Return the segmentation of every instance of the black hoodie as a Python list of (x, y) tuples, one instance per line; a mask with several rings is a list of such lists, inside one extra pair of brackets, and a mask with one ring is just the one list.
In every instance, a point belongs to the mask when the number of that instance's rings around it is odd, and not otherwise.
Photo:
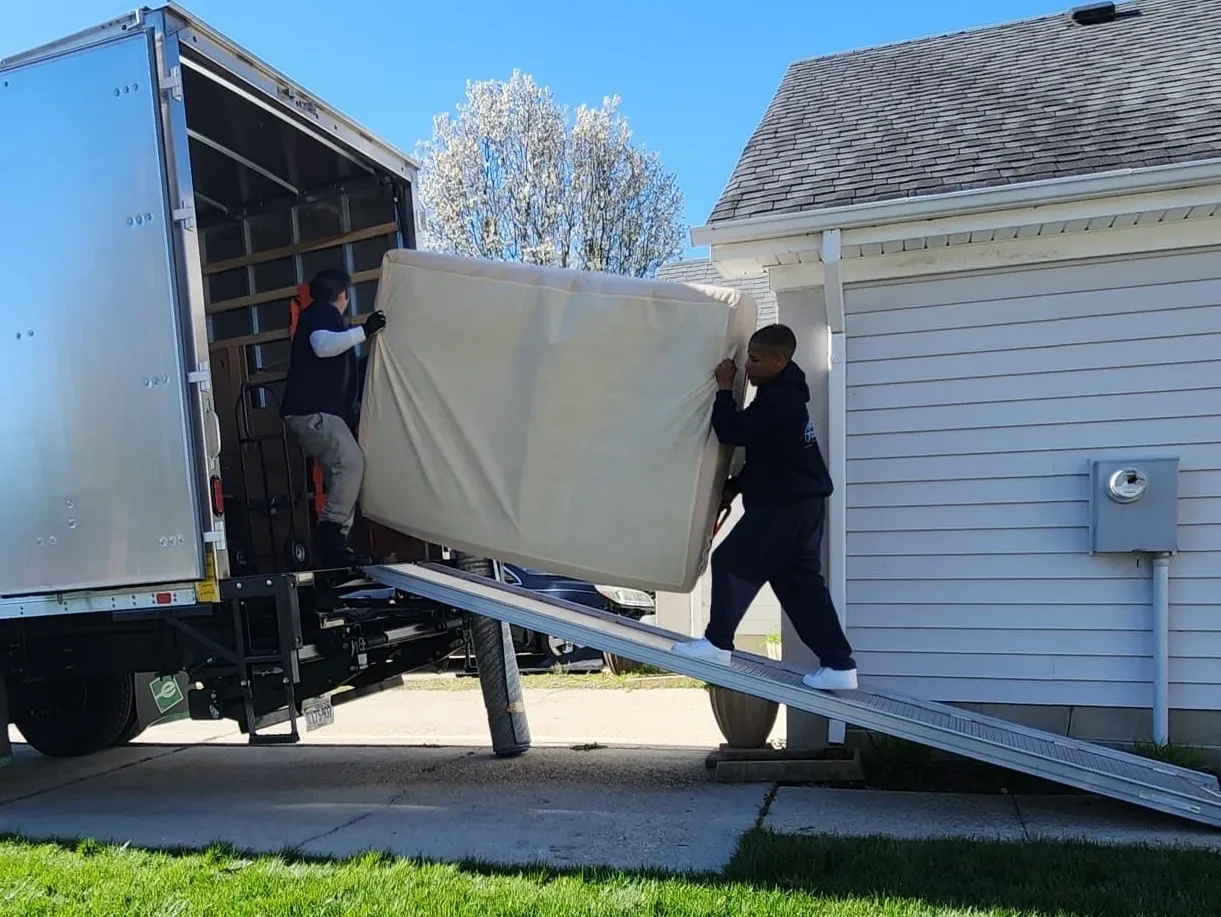
[(759, 385), (753, 402), (739, 413), (731, 391), (721, 390), (716, 396), (712, 416), (712, 426), (721, 444), (745, 447), (745, 466), (730, 487), (742, 494), (745, 509), (766, 504), (791, 503), (806, 499), (824, 498), (831, 494), (833, 485), (816, 439), (814, 426), (807, 409), (810, 394), (804, 372), (791, 361), (772, 381)]

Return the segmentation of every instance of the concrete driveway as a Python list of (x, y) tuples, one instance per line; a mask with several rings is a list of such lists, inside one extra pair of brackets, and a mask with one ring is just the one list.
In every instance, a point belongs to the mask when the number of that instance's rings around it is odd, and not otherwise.
[(132, 746), (80, 760), (49, 760), (18, 744), (13, 766), (0, 772), (0, 830), (36, 837), (87, 837), (142, 846), (201, 845), (224, 840), (246, 849), (271, 852), (290, 847), (314, 854), (341, 855), (372, 849), (431, 859), (717, 871), (729, 862), (740, 834), (759, 824), (783, 832), (1008, 839), (1061, 838), (1221, 846), (1221, 834), (1094, 798), (1030, 799), (891, 793), (715, 783), (703, 757), (720, 739), (702, 690), (643, 691), (589, 690), (526, 691), (535, 748), (521, 759), (497, 760), (488, 751), (485, 716), (478, 691), (393, 691), (337, 708), (337, 724), (309, 735), (297, 747), (249, 747), (227, 724), (179, 723), (153, 728)]
[(443, 860), (471, 858), (511, 863), (548, 862), (559, 866), (601, 864), (624, 868), (719, 870), (730, 860), (739, 835), (754, 826), (771, 787), (716, 785), (703, 757), (721, 741), (703, 691), (687, 689), (609, 690), (527, 690), (526, 701), (535, 748), (519, 759), (500, 760), (489, 754), (486, 715), (479, 690), (391, 691), (336, 708), (335, 725), (304, 735), (300, 745), (250, 747), (232, 725), (184, 721), (152, 728), (129, 747), (78, 760), (52, 760), (16, 743), (13, 766), (0, 773), (0, 829), (36, 837), (90, 837), (145, 846), (204, 845), (221, 839), (258, 852), (295, 847), (314, 854), (343, 855), (370, 849)]

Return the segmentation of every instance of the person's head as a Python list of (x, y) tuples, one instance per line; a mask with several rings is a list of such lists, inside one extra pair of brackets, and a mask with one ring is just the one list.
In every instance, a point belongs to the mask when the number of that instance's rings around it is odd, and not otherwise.
[(347, 272), (335, 269), (324, 269), (314, 276), (309, 285), (310, 301), (327, 303), (333, 305), (341, 312), (346, 312), (348, 305), (348, 290), (351, 284), (351, 277)]
[(796, 349), (796, 338), (791, 329), (782, 324), (774, 324), (758, 329), (749, 341), (745, 370), (748, 381), (757, 386), (771, 381), (783, 371), (791, 361)]

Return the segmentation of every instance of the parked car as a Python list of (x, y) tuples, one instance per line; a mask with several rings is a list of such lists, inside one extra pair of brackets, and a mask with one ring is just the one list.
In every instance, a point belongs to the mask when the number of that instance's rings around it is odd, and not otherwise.
[[(546, 596), (615, 613), (650, 623), (655, 622), (655, 597), (647, 592), (633, 588), (596, 584), (530, 567), (503, 563), (505, 582)], [(603, 654), (558, 638), (513, 626), (512, 630), (516, 649), (520, 656), (539, 658), (545, 665), (570, 665), (597, 660), (601, 655), (603, 663), (613, 672), (622, 673), (634, 670), (638, 664), (611, 654)]]

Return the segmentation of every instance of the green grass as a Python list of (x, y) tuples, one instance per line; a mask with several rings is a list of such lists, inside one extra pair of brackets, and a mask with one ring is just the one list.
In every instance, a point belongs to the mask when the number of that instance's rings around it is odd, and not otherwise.
[(1196, 746), (1175, 744), (1162, 744), (1146, 741), (1134, 742), (1130, 750), (1134, 754), (1169, 764), (1196, 770), (1210, 771), (1210, 768), (1204, 750)]
[(1060, 844), (1013, 845), (956, 841), (913, 842), (787, 838), (757, 830), (746, 835), (733, 862), (722, 875), (671, 876), (595, 870), (564, 872), (543, 869), (429, 864), (372, 854), (337, 862), (307, 860), (290, 853), (268, 857), (247, 856), (222, 845), (201, 853), (135, 851), (84, 842), (68, 845), (11, 839), (0, 843), (0, 914), (78, 917), (176, 917), (286, 915), (317, 917), (512, 915), (651, 915), (657, 917), (765, 915), (774, 917), (1068, 917), (1214, 917), (1221, 912), (1221, 876), (1216, 853)]
[[(682, 676), (663, 673), (618, 675), (603, 672), (562, 674), (539, 673), (522, 676), (523, 688), (530, 690), (565, 690), (584, 689), (607, 690), (642, 690), (668, 688), (692, 689), (702, 687), (702, 682)], [(401, 690), (426, 691), (479, 691), (479, 680), (475, 677), (438, 676), (407, 678)]]

